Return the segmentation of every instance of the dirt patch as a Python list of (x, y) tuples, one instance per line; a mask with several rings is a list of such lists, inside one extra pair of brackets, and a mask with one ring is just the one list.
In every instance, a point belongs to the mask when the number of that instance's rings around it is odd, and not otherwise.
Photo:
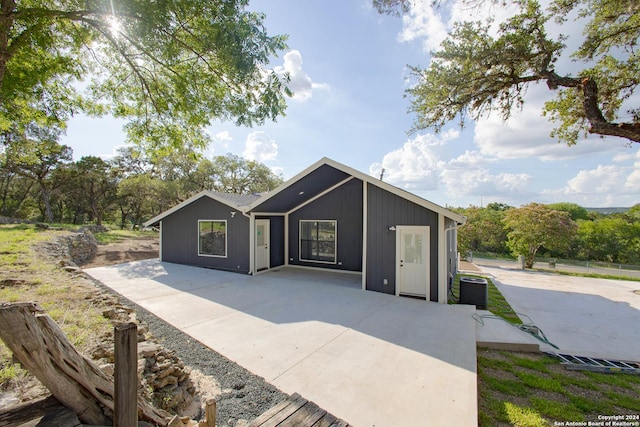
[(158, 258), (159, 254), (159, 238), (156, 236), (147, 236), (143, 237), (129, 238), (117, 242), (106, 244), (98, 244), (97, 254), (90, 260), (81, 264), (81, 268), (89, 268), (112, 265), (140, 260)]
[(476, 266), (472, 263), (465, 261), (460, 260), (459, 269), (463, 271), (481, 272), (481, 270)]

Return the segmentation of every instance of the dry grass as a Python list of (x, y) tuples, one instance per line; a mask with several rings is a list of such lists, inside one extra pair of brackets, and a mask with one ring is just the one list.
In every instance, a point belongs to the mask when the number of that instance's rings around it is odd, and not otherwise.
[[(72, 343), (82, 352), (88, 352), (103, 335), (111, 333), (112, 327), (110, 322), (102, 316), (104, 308), (95, 298), (95, 288), (86, 283), (82, 277), (66, 272), (57, 266), (54, 260), (49, 259), (36, 249), (44, 243), (64, 233), (60, 231), (40, 231), (29, 225), (2, 225), (0, 231), (0, 303), (6, 303), (34, 301), (59, 324)], [(20, 395), (26, 381), (31, 381), (22, 368), (11, 360), (11, 354), (4, 344), (0, 341), (0, 390), (4, 391), (8, 390), (17, 391)]]

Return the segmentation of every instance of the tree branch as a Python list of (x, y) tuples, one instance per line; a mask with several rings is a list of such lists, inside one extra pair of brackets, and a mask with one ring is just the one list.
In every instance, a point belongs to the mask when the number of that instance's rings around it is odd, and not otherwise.
[(598, 104), (598, 87), (596, 81), (588, 77), (581, 78), (569, 77), (561, 77), (553, 71), (548, 71), (545, 76), (549, 89), (555, 90), (559, 86), (575, 88), (581, 91), (583, 96), (583, 105), (585, 116), (590, 125), (588, 132), (594, 134), (606, 136), (614, 136), (626, 138), (633, 142), (640, 143), (640, 123), (617, 123), (607, 121), (602, 112)]

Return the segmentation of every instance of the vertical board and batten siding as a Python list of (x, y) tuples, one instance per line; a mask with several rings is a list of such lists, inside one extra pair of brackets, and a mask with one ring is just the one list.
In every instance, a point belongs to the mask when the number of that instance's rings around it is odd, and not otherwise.
[(284, 216), (262, 216), (258, 215), (256, 219), (270, 219), (269, 238), (269, 268), (281, 266), (285, 264), (284, 251), (284, 241), (285, 237), (284, 222)]
[[(399, 196), (373, 185), (368, 185), (367, 234), (367, 260), (366, 289), (395, 295), (396, 289), (396, 231), (390, 231), (388, 227), (401, 225), (420, 226), (430, 226), (430, 244), (429, 250), (430, 276), (430, 290), (429, 301), (438, 301), (438, 214)], [(387, 284), (383, 284), (386, 278)]]
[[(353, 179), (290, 214), (289, 219), (289, 264), (295, 265), (352, 271), (362, 271), (362, 258), (363, 200), (362, 181)], [(336, 264), (303, 261), (299, 260), (299, 220), (337, 220)]]
[[(162, 219), (162, 239), (162, 261), (203, 267), (207, 267), (243, 273), (249, 273), (249, 219), (241, 213), (238, 209), (219, 202), (208, 197), (202, 197)], [(198, 220), (227, 220), (227, 257), (198, 256)], [(231, 212), (236, 212), (233, 218)]]

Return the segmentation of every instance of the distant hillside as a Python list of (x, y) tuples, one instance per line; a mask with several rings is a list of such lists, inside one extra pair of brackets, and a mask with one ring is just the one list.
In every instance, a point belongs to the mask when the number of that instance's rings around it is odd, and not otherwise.
[(586, 210), (589, 211), (595, 212), (606, 215), (608, 214), (617, 213), (624, 213), (626, 212), (631, 208), (627, 207), (615, 207), (595, 208), (585, 207)]

